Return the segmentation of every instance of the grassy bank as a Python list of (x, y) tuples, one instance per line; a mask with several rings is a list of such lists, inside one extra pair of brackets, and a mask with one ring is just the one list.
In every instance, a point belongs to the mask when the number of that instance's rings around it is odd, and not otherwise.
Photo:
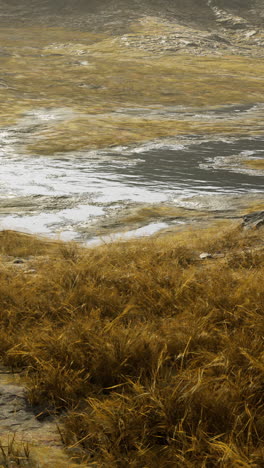
[[(262, 134), (262, 107), (252, 107), (256, 103), (263, 103), (263, 62), (248, 49), (249, 56), (236, 55), (225, 49), (217, 52), (216, 57), (214, 48), (200, 50), (199, 56), (193, 54), (192, 47), (157, 53), (156, 45), (151, 52), (140, 48), (141, 41), (150, 40), (168, 29), (168, 25), (150, 20), (145, 23), (136, 24), (132, 27), (131, 45), (127, 46), (122, 37), (108, 34), (96, 34), (64, 28), (29, 27), (3, 28), (0, 32), (1, 46), (5, 52), (0, 57), (0, 66), (5, 72), (3, 82), (0, 88), (0, 128), (14, 126), (19, 131), (23, 129), (22, 149), (35, 155), (53, 155), (58, 152), (75, 151), (86, 149), (101, 149), (113, 145), (131, 145), (156, 139), (194, 134), (198, 135), (223, 136), (238, 135), (253, 136)], [(230, 114), (229, 106), (245, 109), (249, 106), (253, 111)], [(210, 119), (196, 116), (206, 111), (212, 111)], [(221, 108), (227, 111), (219, 115), (216, 111)], [(171, 30), (175, 32), (175, 25), (171, 25)], [(179, 34), (186, 34), (180, 29)]]
[[(263, 387), (263, 337), (264, 269), (263, 230), (245, 231), (234, 225), (225, 224), (204, 230), (194, 230), (162, 237), (125, 243), (121, 242), (86, 250), (73, 244), (55, 244), (8, 232), (1, 233), (0, 332), (0, 353), (5, 365), (23, 368), (29, 388), (29, 397), (32, 404), (64, 412), (61, 428), (65, 443), (82, 450), (82, 454), (102, 467), (261, 467), (263, 462), (264, 414)], [(199, 254), (209, 252), (213, 257), (201, 261)], [(18, 256), (26, 263), (13, 263), (12, 259)]]

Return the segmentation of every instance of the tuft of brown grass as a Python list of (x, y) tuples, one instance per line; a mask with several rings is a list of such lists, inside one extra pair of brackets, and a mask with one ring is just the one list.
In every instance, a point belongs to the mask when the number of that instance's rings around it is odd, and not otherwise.
[[(45, 245), (45, 260), (36, 261), (36, 274), (27, 275), (21, 268), (16, 274), (9, 268), (2, 269), (0, 287), (0, 351), (3, 362), (7, 365), (24, 369), (31, 403), (54, 409), (59, 413), (63, 411), (60, 428), (64, 443), (97, 466), (119, 468), (127, 466), (138, 468), (149, 467), (263, 467), (264, 413), (263, 384), (264, 361), (263, 344), (264, 265), (263, 230), (242, 231), (239, 227), (224, 223), (204, 230), (191, 230), (159, 237), (126, 242), (118, 242), (88, 250), (72, 244)], [(209, 252), (213, 258), (200, 260), (200, 252)], [(24, 249), (29, 240), (23, 237)]]
[(0, 255), (5, 256), (16, 257), (20, 257), (37, 256), (44, 255), (51, 252), (52, 248), (57, 247), (58, 243), (53, 242), (46, 239), (42, 239), (34, 237), (34, 236), (9, 230), (0, 231)]
[(11, 436), (5, 444), (0, 441), (0, 466), (4, 468), (17, 468), (24, 467), (33, 468), (37, 466), (30, 455), (30, 452), (28, 444), (16, 443), (15, 436)]
[(248, 159), (250, 160), (245, 160), (244, 159), (243, 164), (252, 169), (263, 170), (264, 170), (264, 160), (262, 159)]

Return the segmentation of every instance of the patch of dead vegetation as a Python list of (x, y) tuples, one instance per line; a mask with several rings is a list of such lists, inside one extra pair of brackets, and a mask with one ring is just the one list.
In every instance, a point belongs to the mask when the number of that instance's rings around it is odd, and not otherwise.
[(247, 214), (256, 212), (260, 211), (264, 211), (264, 201), (260, 199), (258, 199), (248, 203), (246, 207), (241, 211), (241, 215), (247, 215)]
[(6, 444), (0, 441), (0, 459), (1, 467), (6, 468), (21, 468), (19, 467), (37, 468), (36, 464), (31, 457), (29, 448), (28, 444), (16, 443), (15, 436), (12, 436)]
[[(0, 353), (5, 365), (22, 368), (27, 379), (30, 403), (66, 412), (63, 418), (61, 431), (65, 443), (102, 467), (199, 467), (262, 466), (264, 429), (263, 374), (263, 334), (264, 272), (263, 229), (247, 231), (226, 223), (202, 230), (191, 230), (162, 237), (126, 242), (118, 242), (93, 249), (83, 249), (74, 244), (59, 244), (55, 255), (53, 250), (48, 262), (40, 262), (38, 275), (2, 273), (0, 285)], [(198, 255), (204, 251), (214, 254), (223, 252), (225, 257), (201, 260)]]
[(257, 122), (250, 121), (250, 126), (248, 120), (239, 119), (235, 122), (226, 120), (222, 122), (216, 121), (207, 122), (191, 120), (181, 120), (157, 119), (142, 117), (128, 117), (122, 118), (108, 114), (99, 116), (83, 116), (53, 125), (52, 129), (36, 132), (34, 142), (27, 145), (27, 149), (30, 153), (39, 154), (52, 155), (59, 152), (66, 152), (88, 148), (98, 149), (106, 147), (125, 145), (147, 142), (157, 138), (163, 138), (175, 136), (202, 135), (206, 134), (211, 136), (228, 135), (238, 135), (245, 134), (253, 136), (262, 134), (263, 130), (262, 126)]
[(248, 160), (244, 160), (243, 163), (246, 166), (252, 169), (261, 170), (263, 171), (264, 169), (264, 159), (250, 159)]
[(52, 251), (58, 247), (59, 243), (45, 239), (37, 238), (31, 235), (17, 232), (10, 230), (4, 230), (0, 232), (0, 255), (4, 256), (17, 257), (21, 257), (25, 258), (31, 256), (42, 256), (48, 253), (51, 254)]
[(64, 29), (40, 28), (37, 33), (35, 28), (18, 27), (14, 30), (5, 28), (0, 32), (1, 45), (5, 53), (0, 58), (0, 67), (5, 71), (3, 85), (0, 89), (0, 110), (1, 118), (0, 127), (14, 124), (34, 109), (47, 109), (51, 112), (59, 108), (70, 109), (78, 116), (69, 121), (57, 123), (53, 121), (51, 126), (46, 120), (45, 126), (35, 131), (33, 140), (29, 146), (31, 152), (43, 154), (53, 154), (58, 151), (77, 150), (83, 148), (100, 148), (112, 145), (135, 143), (161, 137), (194, 133), (225, 134), (243, 134), (253, 135), (261, 132), (258, 116), (254, 119), (246, 117), (241, 119), (206, 122), (173, 120), (161, 117), (149, 119), (145, 117), (132, 118), (129, 114), (122, 120), (116, 111), (144, 107), (147, 115), (151, 109), (163, 106), (182, 106), (187, 108), (196, 107), (201, 109), (230, 105), (250, 104), (263, 101), (263, 64), (258, 58), (228, 55), (216, 57), (212, 55), (202, 56), (149, 54), (141, 50), (128, 48), (120, 43), (120, 38), (114, 36), (98, 35)]

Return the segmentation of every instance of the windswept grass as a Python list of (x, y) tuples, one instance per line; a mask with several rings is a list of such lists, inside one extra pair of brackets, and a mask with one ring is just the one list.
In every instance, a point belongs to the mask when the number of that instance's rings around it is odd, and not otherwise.
[(134, 208), (127, 210), (127, 213), (120, 217), (119, 222), (128, 225), (147, 222), (152, 219), (172, 219), (178, 217), (186, 218), (199, 217), (206, 217), (208, 220), (208, 213), (196, 210), (189, 209), (178, 207), (177, 208), (172, 206), (159, 204), (161, 205), (145, 205)]
[(44, 255), (49, 253), (50, 254), (54, 248), (58, 247), (58, 244), (45, 239), (34, 238), (33, 236), (15, 232), (17, 231), (6, 230), (4, 231), (0, 231), (0, 255), (6, 256), (19, 257), (37, 256)]
[(157, 119), (142, 117), (129, 117), (121, 118), (107, 114), (102, 117), (88, 115), (83, 117), (70, 120), (58, 124), (54, 124), (50, 130), (44, 129), (36, 134), (36, 140), (28, 145), (27, 149), (30, 153), (50, 155), (60, 152), (67, 152), (77, 150), (84, 148), (102, 148), (106, 147), (140, 143), (156, 138), (162, 138), (174, 136), (184, 136), (193, 133), (197, 135), (238, 135), (245, 134), (253, 136), (263, 134), (263, 128), (258, 119), (251, 120), (251, 126), (246, 119), (241, 119), (219, 122), (213, 118), (211, 122), (197, 121), (191, 119), (181, 120)]
[[(21, 270), (16, 275), (6, 267), (1, 274), (0, 291), (0, 352), (5, 365), (23, 368), (27, 379), (31, 403), (66, 411), (61, 429), (65, 443), (102, 467), (207, 467), (262, 467), (264, 458), (263, 341), (264, 268), (263, 231), (242, 231), (239, 227), (224, 225), (208, 229), (194, 230), (152, 239), (115, 243), (91, 249), (84, 249), (72, 244), (57, 244), (39, 265), (35, 275), (28, 275)], [(213, 254), (213, 259), (200, 260), (199, 254), (204, 251)], [(31, 242), (24, 237), (25, 244)]]
[[(226, 55), (189, 56), (190, 52), (157, 54), (155, 50), (147, 53), (139, 47), (127, 47), (121, 37), (108, 34), (93, 34), (65, 28), (27, 27), (20, 26), (14, 29), (4, 28), (0, 30), (0, 39), (3, 52), (0, 57), (0, 66), (4, 73), (0, 88), (0, 128), (12, 125), (18, 125), (17, 129), (28, 127), (23, 143), (32, 154), (46, 154), (91, 148), (104, 148), (111, 145), (134, 144), (162, 137), (195, 134), (226, 135), (241, 134), (250, 136), (262, 134), (262, 109), (256, 109), (251, 113), (225, 116), (203, 120), (188, 116), (188, 112), (217, 109), (229, 105), (244, 106), (263, 102), (263, 62), (257, 57)], [(152, 36), (161, 33), (166, 25), (149, 21), (134, 25), (132, 35), (141, 41), (141, 33)], [(168, 112), (172, 106), (187, 112), (185, 120)], [(54, 118), (41, 120), (42, 112), (50, 113)], [(139, 108), (145, 110), (136, 117), (130, 112)], [(152, 114), (153, 109), (166, 111), (156, 116)], [(36, 118), (32, 120), (32, 111)], [(175, 30), (175, 24), (170, 27)]]

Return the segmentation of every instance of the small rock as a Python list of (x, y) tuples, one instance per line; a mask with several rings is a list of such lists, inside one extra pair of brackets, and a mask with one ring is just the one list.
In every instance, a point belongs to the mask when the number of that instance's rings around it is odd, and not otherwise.
[(15, 264), (21, 264), (25, 263), (25, 260), (21, 258), (17, 258), (12, 262)]
[(264, 225), (264, 211), (259, 211), (257, 212), (251, 213), (247, 215), (243, 216), (243, 221), (242, 225), (243, 227), (248, 229), (251, 228), (255, 228), (257, 229)]
[(211, 254), (206, 252), (204, 252), (199, 255), (200, 259), (203, 259), (201, 260), (206, 259), (213, 258)]

